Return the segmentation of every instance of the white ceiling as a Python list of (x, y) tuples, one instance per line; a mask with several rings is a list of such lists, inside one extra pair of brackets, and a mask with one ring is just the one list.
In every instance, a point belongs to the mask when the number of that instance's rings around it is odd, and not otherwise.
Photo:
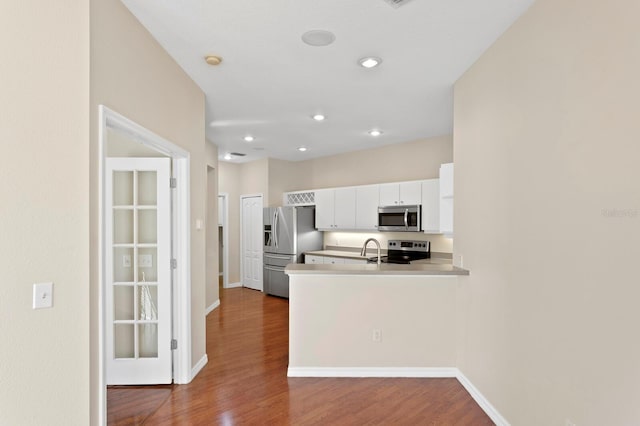
[[(206, 94), (206, 138), (218, 146), (221, 158), (227, 152), (246, 153), (246, 157), (231, 160), (237, 162), (269, 157), (290, 160), (300, 160), (452, 133), (453, 84), (486, 49), (532, 4), (534, 0), (412, 0), (396, 10), (383, 0), (153, 0), (121, 0)], [(324, 47), (308, 46), (301, 41), (301, 34), (313, 29), (329, 30), (336, 35), (335, 43)], [(372, 55), (382, 58), (384, 63), (373, 69), (365, 69), (356, 64), (359, 58)], [(203, 57), (209, 54), (222, 56), (223, 62), (217, 67), (206, 64)], [(310, 119), (314, 113), (324, 113), (328, 119), (320, 123)], [(375, 139), (366, 132), (377, 127), (385, 133)], [(248, 144), (242, 139), (249, 134), (256, 138)], [(307, 146), (308, 152), (298, 152), (298, 146)]]

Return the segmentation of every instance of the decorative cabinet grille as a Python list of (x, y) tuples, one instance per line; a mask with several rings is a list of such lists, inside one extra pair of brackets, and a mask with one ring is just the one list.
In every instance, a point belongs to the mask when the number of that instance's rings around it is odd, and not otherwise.
[(284, 193), (283, 199), (284, 205), (295, 206), (306, 206), (315, 205), (315, 192), (311, 191), (305, 191), (301, 192), (294, 192)]

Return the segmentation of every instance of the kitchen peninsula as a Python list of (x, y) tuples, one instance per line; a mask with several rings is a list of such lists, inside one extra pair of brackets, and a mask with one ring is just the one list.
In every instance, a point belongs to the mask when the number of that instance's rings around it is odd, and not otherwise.
[(425, 261), (408, 265), (388, 264), (289, 264), (285, 270), (290, 280), (289, 309), (289, 376), (362, 377), (455, 377), (456, 356), (457, 322), (461, 320), (456, 309), (458, 281), (470, 272), (447, 263)]

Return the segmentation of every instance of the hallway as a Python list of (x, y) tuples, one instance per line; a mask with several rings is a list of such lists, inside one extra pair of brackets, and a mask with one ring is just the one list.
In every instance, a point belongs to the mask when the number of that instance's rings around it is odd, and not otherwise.
[(492, 425), (490, 420), (456, 379), (322, 378), (287, 378), (288, 350), (288, 301), (243, 288), (221, 290), (221, 305), (207, 317), (207, 351), (209, 362), (191, 384), (173, 386), (169, 396), (160, 401), (157, 410), (137, 420), (122, 418), (114, 401), (109, 400), (110, 424), (127, 425), (143, 424), (148, 425), (353, 425), (371, 424), (402, 425)]

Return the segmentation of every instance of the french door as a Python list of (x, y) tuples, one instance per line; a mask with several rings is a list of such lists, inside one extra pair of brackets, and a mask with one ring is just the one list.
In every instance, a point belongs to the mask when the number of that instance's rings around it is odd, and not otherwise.
[(171, 245), (170, 158), (106, 158), (105, 210), (105, 262), (106, 280), (105, 292), (106, 380), (108, 385), (147, 384), (166, 384), (172, 382), (171, 333)]

